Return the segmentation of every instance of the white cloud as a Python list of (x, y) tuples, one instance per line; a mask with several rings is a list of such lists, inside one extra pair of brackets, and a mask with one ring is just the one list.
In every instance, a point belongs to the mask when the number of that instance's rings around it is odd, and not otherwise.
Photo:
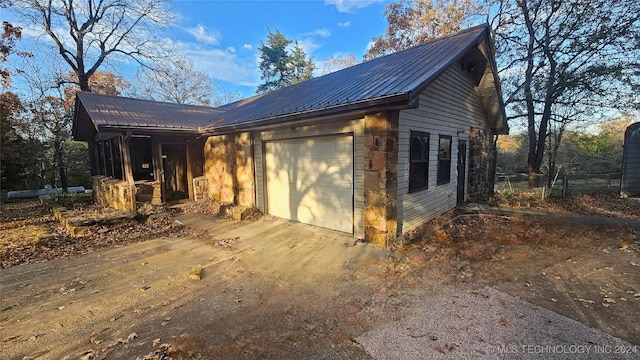
[(228, 47), (226, 50), (231, 53), (236, 53), (236, 49), (233, 47)]
[(260, 81), (260, 76), (253, 57), (247, 58), (240, 58), (235, 52), (228, 49), (207, 48), (191, 43), (186, 43), (183, 42), (175, 44), (180, 48), (183, 55), (193, 61), (194, 67), (199, 71), (205, 71), (213, 78), (230, 83), (234, 85), (245, 86), (257, 86)]
[(352, 24), (351, 23), (350, 21), (345, 21), (347, 22), (339, 22), (338, 25), (340, 27), (348, 27)]
[(338, 12), (345, 13), (351, 13), (358, 9), (366, 7), (373, 4), (382, 2), (384, 0), (325, 0), (324, 3), (326, 5), (335, 5)]
[(298, 40), (298, 45), (304, 50), (307, 55), (308, 56), (312, 56), (311, 55), (316, 49), (320, 48), (321, 45), (317, 44), (314, 40), (310, 38), (305, 38), (307, 39)]
[(323, 28), (318, 28), (320, 29), (315, 29), (312, 31), (305, 34), (304, 35), (308, 37), (314, 37), (316, 36), (326, 38), (331, 36), (331, 32), (329, 29)]
[(220, 34), (214, 31), (210, 31), (202, 25), (200, 24), (193, 28), (187, 28), (186, 30), (195, 37), (198, 41), (214, 45), (219, 43)]
[(243, 48), (248, 50), (252, 50), (252, 45), (250, 44), (243, 44)]

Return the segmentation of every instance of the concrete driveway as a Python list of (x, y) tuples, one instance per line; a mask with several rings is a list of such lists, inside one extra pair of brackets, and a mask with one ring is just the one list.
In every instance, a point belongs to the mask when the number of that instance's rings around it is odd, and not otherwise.
[[(213, 219), (205, 215), (183, 214), (178, 217), (183, 223), (207, 231), (201, 238), (159, 239), (61, 260), (16, 266), (1, 270), (2, 301), (0, 309), (1, 358), (14, 359), (32, 358), (45, 359), (130, 359), (150, 353), (163, 344), (180, 341), (182, 335), (191, 349), (215, 358), (282, 358), (282, 354), (291, 354), (291, 358), (315, 356), (323, 358), (368, 358), (362, 350), (353, 346), (331, 348), (341, 342), (346, 344), (362, 330), (339, 324), (349, 313), (357, 315), (359, 304), (374, 291), (365, 287), (351, 287), (351, 283), (364, 279), (376, 268), (375, 263), (386, 256), (384, 251), (364, 244), (354, 245), (350, 235), (326, 229), (280, 220), (241, 222)], [(201, 281), (188, 281), (190, 269), (199, 263), (204, 268)]]
[[(196, 238), (163, 238), (60, 260), (16, 266), (0, 270), (1, 299), (0, 310), (1, 355), (8, 359), (160, 359), (159, 351), (173, 344), (174, 357), (200, 354), (206, 359), (373, 359), (438, 358), (593, 358), (595, 347), (587, 354), (524, 353), (523, 345), (549, 345), (548, 350), (573, 351), (568, 347), (551, 347), (555, 345), (599, 345), (602, 358), (634, 359), (637, 353), (613, 354), (604, 351), (627, 350), (640, 351), (638, 347), (577, 322), (492, 289), (472, 290), (430, 281), (428, 277), (419, 279), (403, 278), (402, 269), (390, 261), (387, 251), (363, 244), (355, 244), (349, 234), (267, 217), (257, 221), (234, 222), (195, 214), (179, 214), (178, 220), (203, 232)], [(190, 269), (196, 265), (203, 265), (202, 280), (188, 281)]]

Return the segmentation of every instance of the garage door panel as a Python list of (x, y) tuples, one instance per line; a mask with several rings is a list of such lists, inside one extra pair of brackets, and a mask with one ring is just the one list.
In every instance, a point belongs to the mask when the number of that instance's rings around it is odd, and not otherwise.
[(268, 212), (273, 215), (293, 220), (347, 232), (353, 232), (353, 138), (349, 136), (339, 136), (297, 140), (274, 141), (265, 143), (265, 158), (267, 189)]

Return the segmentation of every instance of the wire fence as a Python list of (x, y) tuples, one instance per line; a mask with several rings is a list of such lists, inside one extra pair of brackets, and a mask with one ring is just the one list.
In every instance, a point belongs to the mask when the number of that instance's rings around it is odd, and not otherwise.
[(538, 181), (539, 187), (530, 189), (528, 185), (528, 174), (524, 173), (512, 174), (498, 173), (496, 177), (495, 186), (495, 191), (508, 192), (534, 192), (539, 193), (541, 198), (555, 196), (565, 198), (575, 193), (604, 193), (619, 192), (620, 188), (621, 173), (587, 174), (567, 174), (560, 176), (551, 177), (551, 187), (548, 186), (549, 182), (549, 175), (542, 174), (538, 176)]

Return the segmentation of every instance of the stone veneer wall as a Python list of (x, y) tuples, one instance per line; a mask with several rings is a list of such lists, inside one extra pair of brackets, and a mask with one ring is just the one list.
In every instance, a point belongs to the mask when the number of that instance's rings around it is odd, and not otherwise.
[(205, 172), (208, 188), (208, 197), (223, 202), (236, 204), (251, 207), (255, 206), (254, 188), (255, 190), (254, 177), (252, 143), (251, 133), (237, 133), (224, 135), (212, 136), (207, 139), (204, 149)]
[(495, 147), (493, 135), (489, 130), (475, 128), (471, 128), (469, 140), (470, 147), (469, 160), (469, 185), (468, 192), (471, 201), (486, 201), (493, 195), (493, 191), (495, 178)]
[(202, 176), (193, 178), (193, 183), (194, 201), (200, 201), (204, 200), (209, 199), (208, 181), (205, 176)]
[(93, 195), (96, 203), (102, 206), (115, 208), (115, 209), (136, 211), (136, 203), (135, 194), (136, 192), (135, 185), (122, 180), (101, 176), (95, 176), (92, 178), (93, 188)]
[(137, 203), (149, 203), (152, 205), (162, 205), (161, 183), (158, 181), (149, 181), (145, 182), (136, 184), (136, 191), (135, 195)]
[(389, 111), (365, 116), (364, 137), (364, 185), (365, 199), (364, 222), (365, 240), (380, 247), (386, 247), (397, 235), (397, 188), (398, 166), (398, 129), (399, 113), (395, 111)]

